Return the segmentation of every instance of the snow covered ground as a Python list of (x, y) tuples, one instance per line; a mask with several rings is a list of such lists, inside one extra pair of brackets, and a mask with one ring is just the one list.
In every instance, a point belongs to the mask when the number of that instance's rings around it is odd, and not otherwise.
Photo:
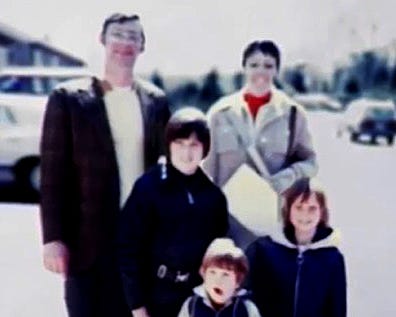
[[(396, 280), (396, 247), (395, 243), (396, 203), (396, 147), (351, 144), (347, 138), (335, 139), (337, 119), (339, 115), (320, 112), (311, 112), (309, 117), (316, 147), (319, 153), (320, 171), (319, 176), (328, 191), (332, 225), (340, 228), (343, 234), (342, 249), (346, 258), (348, 273), (349, 317), (372, 317), (376, 316), (389, 317), (396, 316), (396, 303), (394, 299)], [(38, 209), (36, 205), (11, 204), (0, 204), (0, 276), (1, 280), (0, 295), (0, 317), (41, 316), (62, 317), (66, 316), (63, 301), (62, 278), (45, 271), (42, 267)]]

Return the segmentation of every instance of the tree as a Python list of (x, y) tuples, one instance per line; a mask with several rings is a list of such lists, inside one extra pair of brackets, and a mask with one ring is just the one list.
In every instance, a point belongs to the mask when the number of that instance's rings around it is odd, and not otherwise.
[(208, 73), (204, 78), (201, 90), (199, 94), (198, 103), (199, 101), (199, 107), (202, 111), (206, 112), (212, 104), (220, 98), (223, 94), (222, 90), (219, 83), (219, 76), (217, 71), (218, 70), (214, 69)]

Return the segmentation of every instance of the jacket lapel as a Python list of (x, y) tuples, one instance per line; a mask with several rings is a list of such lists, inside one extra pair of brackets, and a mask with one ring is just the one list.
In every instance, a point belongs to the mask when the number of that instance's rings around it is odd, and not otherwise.
[(104, 101), (103, 97), (105, 92), (110, 90), (111, 88), (108, 83), (94, 78), (92, 85), (92, 90), (87, 98), (81, 102), (84, 112), (90, 122), (95, 129), (98, 136), (98, 140), (102, 143), (104, 147), (107, 151), (112, 152), (115, 161), (115, 153), (114, 142), (109, 121), (107, 115)]

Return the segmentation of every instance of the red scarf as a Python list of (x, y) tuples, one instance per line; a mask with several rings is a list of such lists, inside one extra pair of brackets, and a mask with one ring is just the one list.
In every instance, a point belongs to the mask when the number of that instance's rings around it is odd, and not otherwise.
[(258, 112), (261, 107), (269, 102), (272, 95), (270, 90), (269, 92), (262, 96), (256, 96), (252, 94), (248, 93), (243, 94), (244, 99), (247, 103), (248, 107), (253, 118), (254, 120), (256, 117)]

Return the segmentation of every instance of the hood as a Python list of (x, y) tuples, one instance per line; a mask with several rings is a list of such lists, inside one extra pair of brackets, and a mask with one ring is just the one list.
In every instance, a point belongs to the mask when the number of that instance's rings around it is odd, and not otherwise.
[[(311, 249), (311, 250), (323, 248), (338, 247), (340, 243), (341, 238), (341, 234), (339, 230), (330, 228), (330, 233), (323, 238), (308, 245), (304, 246), (305, 250)], [(285, 234), (284, 229), (279, 227), (279, 228), (269, 235), (272, 241), (288, 248), (299, 249), (299, 246), (293, 243), (287, 238)]]

